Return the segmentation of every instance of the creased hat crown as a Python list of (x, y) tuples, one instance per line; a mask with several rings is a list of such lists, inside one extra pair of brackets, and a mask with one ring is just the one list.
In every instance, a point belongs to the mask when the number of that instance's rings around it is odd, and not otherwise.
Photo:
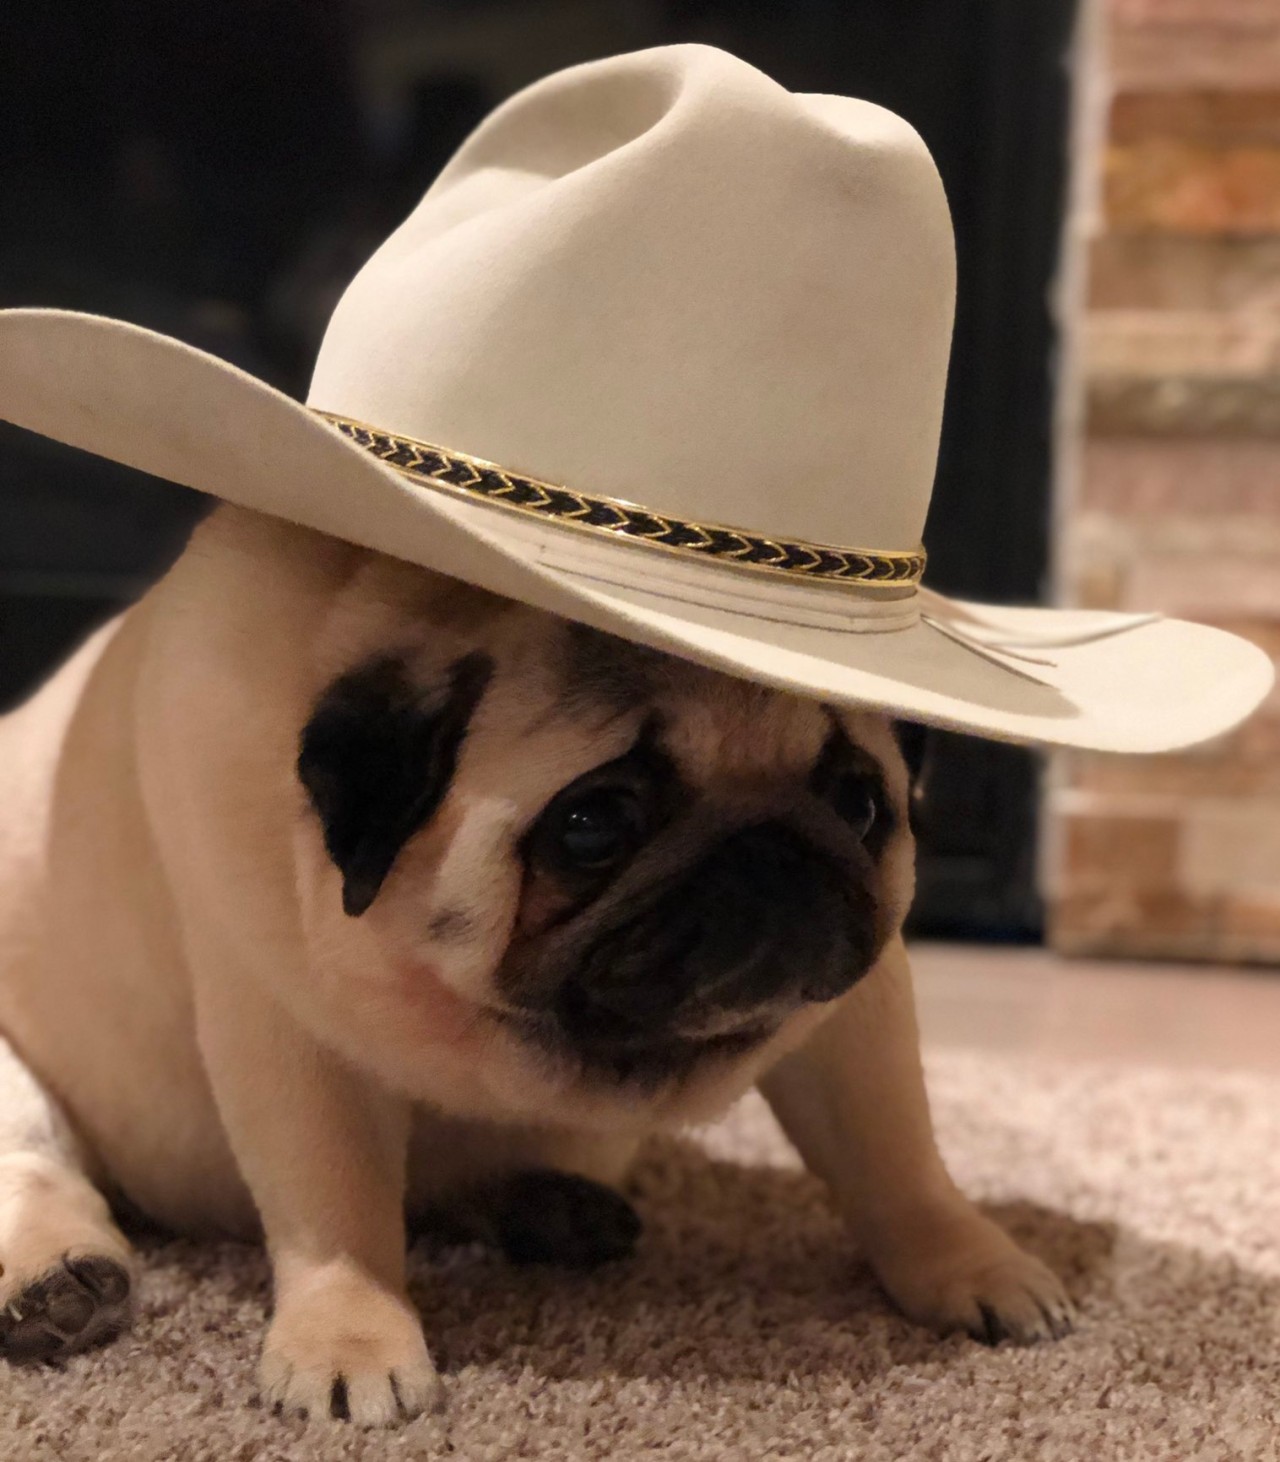
[(921, 139), (902, 119), (865, 101), (791, 94), (743, 62), (707, 47), (683, 46), (625, 56), (561, 73), (522, 92), (500, 108), (469, 138), (409, 218), (366, 264), (336, 308), (315, 369), (310, 404), (567, 486), (699, 520), (814, 541), (908, 551), (918, 546), (932, 485), (954, 305), (952, 227), (939, 178)]

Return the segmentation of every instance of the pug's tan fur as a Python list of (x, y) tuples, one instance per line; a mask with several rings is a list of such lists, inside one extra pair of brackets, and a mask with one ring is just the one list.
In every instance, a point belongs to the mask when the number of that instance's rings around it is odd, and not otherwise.
[[(757, 1081), (807, 1162), (826, 1182), (875, 1272), (908, 1315), (940, 1328), (993, 1326), (1024, 1340), (1066, 1328), (1071, 1313), (1059, 1282), (957, 1193), (935, 1149), (920, 1068), (907, 958), (899, 932), (913, 889), (906, 774), (888, 723), (873, 714), (842, 717), (849, 739), (879, 764), (897, 826), (876, 871), (879, 958), (845, 996), (798, 1009), (763, 1046), (636, 1093), (575, 1068), (486, 1018), (508, 950), (549, 918), (517, 855), (520, 832), (562, 786), (633, 744), (648, 707), (574, 672), (572, 631), (562, 622), (368, 552), (265, 518), (223, 507), (198, 530), (180, 563), (136, 608), (93, 638), (34, 699), (0, 724), (0, 1114), (0, 1305), (13, 1304), (9, 1336), (37, 1343), (66, 1306), (95, 1309), (68, 1348), (124, 1323), (128, 1301), (108, 1279), (133, 1263), (98, 1191), (120, 1192), (155, 1218), (184, 1231), (265, 1232), (277, 1290), (260, 1371), (268, 1400), (328, 1416), (334, 1379), (342, 1377), (352, 1420), (386, 1424), (430, 1406), (438, 1388), (419, 1318), (405, 1296), (405, 1214), (523, 1168), (550, 1167), (616, 1185), (646, 1132), (710, 1115)], [(479, 647), (493, 663), (445, 801), (401, 852), (366, 914), (343, 913), (341, 881), (296, 773), (299, 735), (323, 689), (355, 664), (392, 653), (424, 681)], [(667, 750), (692, 786), (798, 777), (815, 762), (831, 724), (823, 707), (674, 662), (658, 683)]]

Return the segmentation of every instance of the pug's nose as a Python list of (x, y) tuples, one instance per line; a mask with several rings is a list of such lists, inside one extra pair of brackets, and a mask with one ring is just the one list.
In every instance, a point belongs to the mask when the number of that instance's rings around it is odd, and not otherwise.
[(770, 818), (742, 826), (719, 841), (677, 883), (598, 937), (561, 993), (561, 1011), (571, 1025), (589, 1025), (616, 1038), (671, 1027), (687, 1009), (744, 1011), (789, 993), (805, 1000), (829, 1000), (849, 987), (864, 968), (874, 920), (874, 900), (839, 863), (782, 820)]
[(870, 923), (867, 909), (859, 904), (848, 870), (832, 860), (794, 828), (778, 818), (747, 825), (723, 840), (698, 872), (705, 900), (705, 936), (700, 942), (694, 989), (701, 1003), (737, 1007), (764, 1001), (786, 991), (798, 990), (806, 1000), (828, 999), (844, 990), (852, 980), (854, 951), (860, 929)]

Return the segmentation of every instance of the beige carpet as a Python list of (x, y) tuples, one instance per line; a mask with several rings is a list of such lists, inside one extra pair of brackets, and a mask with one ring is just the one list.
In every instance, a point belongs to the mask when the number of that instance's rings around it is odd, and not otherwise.
[(653, 1153), (637, 1177), (636, 1200), (648, 1226), (635, 1262), (585, 1279), (511, 1270), (478, 1248), (418, 1254), (415, 1289), (449, 1387), (449, 1412), (396, 1433), (364, 1434), (284, 1423), (250, 1407), (252, 1364), (267, 1295), (265, 1266), (258, 1254), (173, 1243), (150, 1252), (141, 1320), (133, 1336), (57, 1370), (0, 1372), (0, 1457), (6, 1462), (325, 1462), (329, 1459), (652, 1459), (985, 1462), (1270, 1462), (1280, 1456), (1280, 1083), (1259, 1077), (1036, 1069), (948, 1055), (930, 1069), (943, 1141), (959, 1177), (1035, 1249), (1064, 1271), (1083, 1311), (1083, 1330), (1066, 1342), (1033, 1350), (985, 1349), (963, 1338), (935, 1341), (897, 1319), (854, 1264), (816, 1186), (800, 1172), (759, 1102), (747, 1102), (698, 1146), (670, 1144)]

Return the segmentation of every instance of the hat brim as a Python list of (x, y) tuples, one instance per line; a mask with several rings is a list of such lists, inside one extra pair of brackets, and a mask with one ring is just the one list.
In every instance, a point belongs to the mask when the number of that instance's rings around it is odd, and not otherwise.
[[(59, 310), (0, 310), (0, 418), (129, 466), (442, 572), (545, 610), (760, 683), (844, 706), (871, 709), (1000, 740), (1121, 752), (1165, 752), (1214, 738), (1243, 720), (1269, 692), (1275, 672), (1261, 649), (1225, 631), (1186, 622), (1064, 610), (955, 606), (957, 635), (938, 614), (899, 629), (850, 632), (696, 603), (531, 561), (527, 536), (509, 530), (501, 510), (452, 498), (416, 485), (339, 434), (310, 409), (221, 360), (172, 339), (122, 322)], [(1009, 640), (1056, 638), (1022, 670), (963, 641), (968, 610), (978, 613), (986, 635)], [(618, 553), (646, 553), (645, 547), (619, 545)]]

